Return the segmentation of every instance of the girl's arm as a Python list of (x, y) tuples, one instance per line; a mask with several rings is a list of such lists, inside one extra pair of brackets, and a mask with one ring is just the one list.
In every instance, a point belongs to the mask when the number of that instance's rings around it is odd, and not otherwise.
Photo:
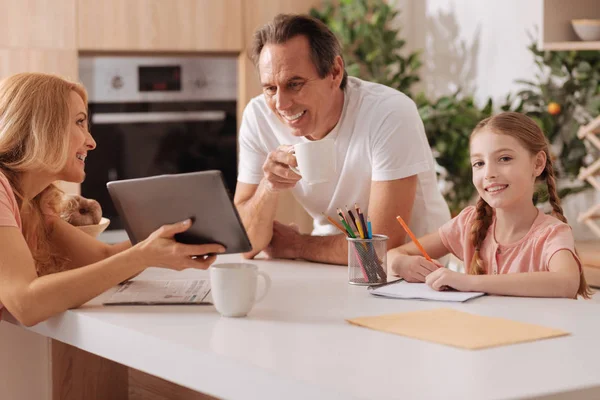
[[(449, 253), (448, 249), (445, 246), (442, 241), (438, 231), (426, 235), (418, 239), (421, 244), (429, 256), (433, 259), (441, 258)], [(412, 241), (401, 246), (391, 250), (403, 254), (413, 256), (421, 256), (423, 255), (416, 245)]]
[(388, 262), (390, 273), (401, 277), (410, 282), (425, 282), (425, 278), (432, 272), (442, 267), (435, 259), (442, 257), (449, 253), (442, 241), (438, 231), (436, 231), (418, 239), (421, 244), (427, 253), (434, 261), (430, 262), (424, 257), (416, 245), (412, 242), (407, 243), (388, 252)]
[(466, 291), (484, 292), (489, 294), (530, 297), (553, 297), (576, 298), (579, 285), (580, 276), (579, 265), (569, 250), (560, 250), (554, 254), (549, 261), (549, 272), (512, 273), (497, 275), (466, 275), (447, 270), (436, 271), (427, 277), (427, 282), (433, 289), (440, 290), (445, 286), (451, 287), (457, 290)]
[(96, 239), (58, 217), (51, 216), (46, 218), (46, 222), (50, 227), (52, 246), (61, 250), (61, 255), (70, 260), (69, 265), (70, 269), (79, 267), (97, 262), (127, 249), (131, 247), (131, 243), (128, 241), (112, 245), (107, 244)]

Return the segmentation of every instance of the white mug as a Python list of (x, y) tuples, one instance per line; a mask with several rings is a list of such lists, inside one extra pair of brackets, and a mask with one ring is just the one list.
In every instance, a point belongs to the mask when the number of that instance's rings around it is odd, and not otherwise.
[[(266, 273), (259, 271), (257, 265), (246, 263), (227, 263), (223, 264), (216, 264), (210, 267), (209, 271), (211, 283), (211, 290), (214, 306), (221, 315), (227, 317), (243, 317), (247, 315), (255, 303), (260, 301), (266, 296), (271, 284), (270, 278)], [(264, 291), (257, 299), (256, 291), (258, 276), (262, 276), (265, 284)]]
[(297, 160), (298, 168), (290, 166), (290, 169), (302, 177), (309, 185), (327, 182), (333, 179), (336, 171), (335, 152), (334, 140), (330, 139), (322, 139), (314, 141), (297, 144), (292, 147), (289, 152), (294, 154)]

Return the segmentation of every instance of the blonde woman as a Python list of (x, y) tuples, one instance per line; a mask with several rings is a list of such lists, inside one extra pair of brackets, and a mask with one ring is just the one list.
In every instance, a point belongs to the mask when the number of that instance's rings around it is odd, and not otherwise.
[[(67, 309), (77, 307), (113, 286), (152, 265), (178, 270), (189, 268), (206, 268), (215, 261), (215, 256), (193, 257), (223, 252), (224, 248), (218, 244), (198, 245), (187, 245), (176, 243), (172, 236), (189, 228), (190, 220), (161, 227), (145, 240), (132, 247), (128, 243), (112, 246), (97, 241), (59, 218), (57, 206), (62, 193), (52, 183), (57, 180), (80, 182), (84, 180), (85, 157), (97, 145), (87, 129), (87, 93), (82, 86), (52, 75), (33, 73), (24, 73), (12, 76), (0, 82), (0, 307), (5, 308), (24, 325), (31, 326)], [(64, 270), (58, 273), (39, 277), (35, 269)]]

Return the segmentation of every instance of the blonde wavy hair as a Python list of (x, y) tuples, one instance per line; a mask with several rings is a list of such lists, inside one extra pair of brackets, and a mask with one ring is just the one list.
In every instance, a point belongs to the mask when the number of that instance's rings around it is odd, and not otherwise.
[(51, 248), (49, 241), (50, 232), (44, 216), (48, 214), (58, 215), (63, 193), (53, 183), (32, 199), (28, 200), (22, 192), (21, 181), (22, 174), (26, 172), (42, 171), (52, 174), (58, 173), (66, 165), (69, 155), (69, 98), (71, 90), (81, 96), (87, 108), (87, 92), (83, 86), (54, 75), (39, 73), (20, 73), (0, 81), (0, 170), (8, 179), (14, 192), (19, 206), (23, 227), (23, 233), (34, 258), (38, 274), (61, 270), (68, 260), (63, 258)]
[[(478, 123), (471, 135), (471, 139), (484, 128), (488, 129), (494, 133), (506, 135), (516, 138), (533, 156), (542, 151), (546, 154), (546, 164), (544, 170), (538, 179), (545, 180), (548, 189), (549, 201), (552, 208), (552, 215), (563, 222), (568, 223), (564, 215), (557, 192), (554, 169), (547, 139), (539, 126), (530, 118), (523, 114), (515, 112), (506, 112), (487, 118)], [(476, 218), (471, 227), (471, 239), (475, 252), (468, 270), (468, 274), (481, 275), (486, 273), (484, 263), (480, 256), (480, 250), (489, 228), (492, 224), (493, 208), (480, 197), (476, 205)], [(578, 294), (588, 299), (592, 293), (581, 271)]]

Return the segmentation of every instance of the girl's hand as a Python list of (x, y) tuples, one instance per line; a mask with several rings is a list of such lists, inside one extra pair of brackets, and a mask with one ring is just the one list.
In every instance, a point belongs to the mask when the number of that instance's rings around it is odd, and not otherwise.
[(426, 283), (433, 289), (439, 291), (446, 290), (448, 287), (459, 291), (471, 291), (471, 281), (473, 277), (472, 275), (465, 274), (452, 271), (446, 268), (441, 268), (427, 276)]
[(175, 242), (174, 235), (186, 231), (191, 225), (191, 220), (189, 220), (170, 225), (165, 225), (153, 232), (149, 237), (132, 248), (132, 250), (137, 251), (142, 260), (144, 265), (161, 267), (176, 270), (181, 270), (189, 268), (206, 269), (217, 259), (215, 253), (223, 253), (226, 249), (221, 245), (215, 244), (194, 245)]
[(431, 262), (421, 256), (411, 256), (395, 252), (390, 252), (388, 255), (388, 260), (390, 264), (392, 274), (398, 276), (411, 283), (424, 282), (427, 277), (432, 273), (440, 269), (444, 269), (440, 263), (436, 261)]

